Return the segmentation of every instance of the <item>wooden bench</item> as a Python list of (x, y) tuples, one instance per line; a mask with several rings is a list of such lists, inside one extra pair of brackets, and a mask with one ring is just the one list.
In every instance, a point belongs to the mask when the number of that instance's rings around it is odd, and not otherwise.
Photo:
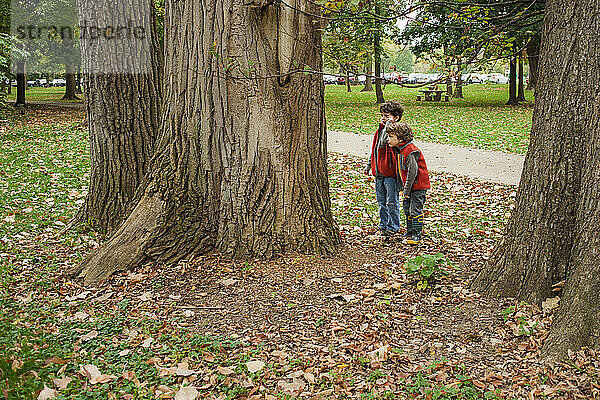
[(418, 101), (422, 101), (424, 96), (418, 95), (417, 94), (416, 100)]

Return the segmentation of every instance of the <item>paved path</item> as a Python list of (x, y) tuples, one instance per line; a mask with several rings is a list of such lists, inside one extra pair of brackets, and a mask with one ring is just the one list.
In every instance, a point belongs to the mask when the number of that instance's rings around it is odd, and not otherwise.
[[(422, 149), (429, 169), (438, 172), (446, 172), (486, 181), (514, 185), (518, 185), (523, 167), (524, 155), (511, 154), (502, 152), (473, 149), (457, 146), (415, 141), (416, 145)], [(333, 131), (328, 131), (328, 150), (334, 152), (362, 157), (369, 157), (372, 140), (372, 136), (368, 135)]]

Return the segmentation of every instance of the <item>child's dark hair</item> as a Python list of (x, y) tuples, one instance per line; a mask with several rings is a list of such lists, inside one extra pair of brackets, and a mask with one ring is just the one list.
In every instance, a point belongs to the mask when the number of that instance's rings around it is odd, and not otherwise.
[(398, 117), (398, 119), (401, 119), (403, 114), (403, 107), (398, 102), (394, 101), (387, 101), (380, 106), (380, 112), (383, 113), (388, 113), (395, 117)]
[(395, 123), (390, 123), (387, 127), (386, 131), (388, 135), (392, 135), (397, 136), (400, 142), (409, 142), (413, 140), (414, 134), (409, 124), (405, 122), (393, 122)]

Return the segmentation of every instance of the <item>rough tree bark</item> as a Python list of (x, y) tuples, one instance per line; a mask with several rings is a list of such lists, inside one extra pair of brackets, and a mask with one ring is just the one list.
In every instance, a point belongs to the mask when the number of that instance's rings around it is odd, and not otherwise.
[(76, 76), (75, 67), (73, 63), (67, 62), (65, 66), (65, 79), (66, 83), (65, 88), (65, 93), (62, 99), (65, 100), (76, 100), (80, 99), (76, 95)]
[(600, 348), (600, 199), (600, 98), (599, 94), (600, 70), (600, 38), (597, 34), (600, 28), (600, 3), (594, 0), (551, 0), (546, 3), (545, 18), (540, 57), (538, 88), (529, 149), (527, 155), (514, 209), (503, 240), (472, 284), (473, 288), (489, 295), (513, 297), (539, 304), (548, 297), (555, 297), (552, 288), (565, 284), (561, 296), (561, 304), (541, 353), (548, 359), (558, 359), (564, 357), (569, 349), (576, 350), (583, 346)]
[(509, 64), (509, 98), (506, 105), (516, 105), (520, 103), (517, 99), (517, 76), (516, 61), (516, 57), (511, 57)]
[[(97, 51), (86, 39), (81, 41), (83, 76), (83, 87), (90, 142), (91, 166), (89, 191), (84, 204), (73, 220), (71, 224), (87, 224), (90, 228), (110, 234), (116, 230), (125, 218), (133, 198), (148, 169), (159, 126), (160, 79), (157, 38), (153, 29), (148, 29), (148, 34), (143, 36), (138, 44), (149, 50), (148, 59), (140, 62), (148, 62), (147, 67), (141, 66), (143, 72), (128, 71), (124, 70), (139, 61), (131, 54), (109, 54)], [(102, 20), (102, 15), (110, 15), (97, 0), (79, 0), (80, 22)], [(152, 2), (148, 0), (128, 0), (123, 9), (132, 11), (128, 18), (132, 26), (148, 26), (148, 21), (144, 21), (150, 11), (145, 12), (142, 3), (146, 1), (145, 7), (151, 7)]]
[(316, 3), (294, 0), (286, 2), (230, 0), (169, 0), (166, 5), (168, 10), (165, 33), (165, 74), (167, 81), (160, 137), (142, 197), (126, 221), (104, 246), (85, 260), (76, 271), (88, 282), (100, 280), (117, 270), (127, 269), (149, 260), (171, 263), (190, 256), (217, 250), (235, 257), (271, 257), (283, 252), (294, 251), (322, 254), (334, 254), (339, 244), (339, 232), (331, 214), (326, 159), (326, 136), (324, 114), (324, 86), (320, 75), (292, 73), (298, 64), (320, 72), (322, 66), (320, 33), (311, 16), (319, 13)]

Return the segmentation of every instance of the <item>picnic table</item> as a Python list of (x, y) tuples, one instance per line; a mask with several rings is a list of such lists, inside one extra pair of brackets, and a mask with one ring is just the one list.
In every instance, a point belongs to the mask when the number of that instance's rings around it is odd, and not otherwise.
[[(420, 100), (429, 101), (442, 101), (442, 93), (446, 92), (446, 90), (428, 89), (425, 90), (420, 90), (420, 92), (424, 94), (422, 95), (418, 95), (417, 97), (417, 101), (422, 101)], [(450, 97), (446, 94), (444, 96), (444, 101), (448, 101)]]

